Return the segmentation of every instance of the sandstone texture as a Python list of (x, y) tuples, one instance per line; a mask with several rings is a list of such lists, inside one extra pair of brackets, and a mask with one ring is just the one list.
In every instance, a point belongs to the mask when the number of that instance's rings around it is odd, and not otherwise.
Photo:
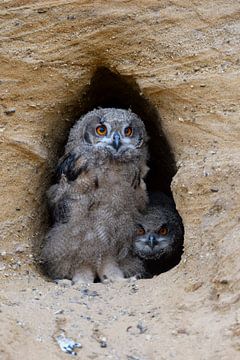
[[(83, 344), (76, 358), (89, 359), (166, 360), (170, 359), (213, 360), (238, 359), (240, 355), (240, 260), (240, 73), (240, 1), (141, 0), (137, 1), (3, 0), (0, 4), (0, 138), (1, 189), (0, 226), (0, 359), (64, 359), (70, 356), (62, 352), (56, 341), (56, 336), (63, 335)], [(52, 181), (57, 160), (62, 154), (70, 127), (83, 112), (101, 104), (107, 99), (101, 90), (101, 83), (107, 93), (116, 89), (116, 105), (127, 100), (137, 108), (142, 96), (147, 123), (148, 107), (152, 107), (150, 116), (165, 136), (175, 158), (175, 166), (166, 167), (170, 159), (169, 153), (158, 163), (159, 181), (175, 173), (171, 183), (171, 189), (185, 228), (185, 250), (180, 264), (173, 269), (150, 280), (128, 281), (108, 285), (94, 284), (82, 289), (65, 282), (56, 285), (41, 275), (34, 261), (34, 253), (49, 225), (45, 193)], [(124, 93), (124, 87), (103, 82), (105, 73), (114, 74), (135, 90)], [(100, 72), (95, 93), (93, 79)], [(155, 111), (159, 114), (159, 118), (151, 114)], [(153, 151), (159, 146), (156, 140)]]

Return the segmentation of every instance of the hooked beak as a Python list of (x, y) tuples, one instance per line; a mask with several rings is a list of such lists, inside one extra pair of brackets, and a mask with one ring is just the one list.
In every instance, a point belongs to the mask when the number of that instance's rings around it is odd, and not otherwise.
[(152, 247), (150, 248), (153, 249), (158, 243), (158, 241), (157, 241), (155, 236), (151, 234), (150, 234), (147, 241), (148, 246)]
[(113, 136), (113, 140), (112, 145), (118, 152), (118, 150), (121, 145), (121, 141), (120, 134), (118, 132), (114, 132)]

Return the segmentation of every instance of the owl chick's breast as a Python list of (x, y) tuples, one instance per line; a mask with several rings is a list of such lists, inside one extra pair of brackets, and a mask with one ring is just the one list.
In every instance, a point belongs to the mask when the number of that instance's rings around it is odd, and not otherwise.
[[(90, 209), (91, 214), (89, 214), (93, 219), (95, 231), (101, 243), (105, 245), (108, 252), (112, 246), (114, 251), (117, 251), (124, 246), (130, 246), (136, 217), (138, 216), (140, 207), (138, 203), (139, 201), (139, 196), (138, 191), (134, 187), (132, 183), (134, 179), (135, 175), (132, 171), (125, 171), (121, 168), (112, 166), (107, 168), (98, 175), (98, 187), (94, 193), (94, 200), (99, 205)], [(145, 191), (142, 190), (142, 202), (146, 202), (147, 199)]]
[[(132, 236), (134, 229), (135, 220), (138, 215), (141, 206), (145, 206), (146, 200), (146, 192), (139, 187), (138, 178), (139, 176), (137, 167), (127, 164), (117, 164), (106, 162), (100, 166), (92, 167), (88, 172), (83, 174), (73, 181), (68, 184), (66, 193), (64, 197), (64, 208), (68, 210), (65, 217), (70, 235), (72, 247), (80, 249), (76, 252), (80, 258), (86, 258), (97, 259), (101, 256), (117, 255), (123, 248), (127, 248), (131, 246)], [(60, 203), (58, 207), (60, 211)]]

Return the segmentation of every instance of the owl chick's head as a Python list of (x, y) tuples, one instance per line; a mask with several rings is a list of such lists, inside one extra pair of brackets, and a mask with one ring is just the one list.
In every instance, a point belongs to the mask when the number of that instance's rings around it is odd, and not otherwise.
[(134, 113), (127, 110), (111, 108), (101, 108), (89, 112), (78, 121), (70, 133), (69, 142), (69, 146), (74, 147), (78, 146), (83, 143), (88, 146), (108, 154), (112, 157), (118, 159), (128, 159), (139, 154), (146, 145), (147, 135), (144, 124), (140, 118)]
[(136, 230), (133, 243), (134, 251), (140, 258), (148, 260), (155, 260), (160, 259), (164, 255), (170, 255), (176, 251), (182, 245), (183, 237), (183, 230), (181, 220), (175, 210), (163, 207), (158, 205), (159, 206), (151, 206), (147, 209), (146, 213), (141, 216), (140, 221), (136, 226)]

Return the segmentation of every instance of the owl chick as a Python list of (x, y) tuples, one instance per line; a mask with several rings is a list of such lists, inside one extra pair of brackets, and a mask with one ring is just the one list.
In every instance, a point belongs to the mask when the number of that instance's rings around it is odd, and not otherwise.
[(47, 234), (43, 245), (40, 258), (44, 268), (49, 276), (55, 279), (67, 278), (77, 282), (93, 282), (97, 276), (101, 281), (108, 280), (112, 281), (125, 277), (119, 266), (119, 261), (126, 257), (132, 244), (132, 235), (139, 212), (144, 210), (147, 200), (144, 178), (148, 170), (146, 163), (147, 157), (147, 134), (143, 123), (137, 115), (127, 110), (108, 108), (94, 110), (81, 117), (71, 130), (65, 149), (65, 155), (60, 159), (57, 172), (58, 182), (49, 189), (48, 196), (53, 215), (54, 225)]
[(139, 277), (146, 277), (166, 271), (178, 263), (182, 253), (184, 232), (181, 218), (176, 210), (175, 205), (172, 199), (162, 193), (152, 193), (150, 196), (150, 202), (147, 208), (138, 219), (135, 232), (132, 251), (132, 256), (131, 254), (123, 260), (121, 265), (126, 277), (136, 275)]

